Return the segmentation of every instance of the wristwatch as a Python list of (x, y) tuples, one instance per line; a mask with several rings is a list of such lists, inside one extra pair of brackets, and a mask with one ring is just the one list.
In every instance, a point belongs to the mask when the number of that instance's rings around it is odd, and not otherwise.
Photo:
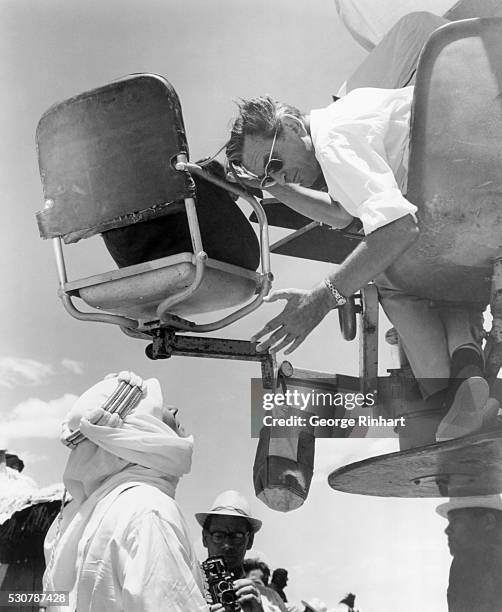
[(342, 306), (347, 303), (347, 298), (341, 294), (335, 286), (329, 279), (324, 279), (324, 283), (326, 287), (330, 293), (333, 300), (335, 304), (335, 308)]

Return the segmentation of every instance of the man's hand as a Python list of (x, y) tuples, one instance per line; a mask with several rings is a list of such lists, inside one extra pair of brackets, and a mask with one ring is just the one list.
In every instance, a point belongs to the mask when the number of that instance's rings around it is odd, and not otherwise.
[(239, 579), (234, 581), (234, 586), (239, 604), (244, 612), (263, 612), (260, 593), (254, 583), (248, 579)]
[(233, 166), (235, 173), (231, 171), (227, 171), (226, 179), (231, 182), (235, 183), (239, 181), (245, 185), (249, 187), (257, 189), (261, 189), (261, 181), (257, 176), (241, 167), (237, 166)]
[(265, 298), (268, 303), (283, 299), (287, 300), (287, 304), (282, 312), (271, 320), (258, 332), (252, 338), (252, 342), (270, 333), (270, 336), (255, 348), (259, 351), (263, 351), (269, 348), (271, 353), (277, 352), (283, 348), (288, 347), (284, 354), (289, 354), (297, 348), (333, 307), (332, 299), (327, 288), (323, 283), (310, 290), (290, 289), (275, 291)]
[[(234, 581), (234, 587), (236, 592), (237, 600), (244, 612), (263, 612), (263, 608), (261, 602), (261, 598), (259, 592), (253, 582), (248, 579), (239, 579)], [(220, 604), (214, 604), (210, 606), (210, 612), (225, 612), (226, 609)]]

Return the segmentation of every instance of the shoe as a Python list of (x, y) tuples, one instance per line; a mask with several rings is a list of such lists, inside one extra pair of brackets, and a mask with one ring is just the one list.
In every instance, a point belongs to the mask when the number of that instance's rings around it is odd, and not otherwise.
[(464, 380), (457, 390), (450, 408), (445, 416), (439, 424), (436, 434), (436, 441), (440, 442), (457, 438), (471, 434), (482, 428), (484, 416), (484, 409), (487, 403), (489, 396), (489, 386), (486, 380), (478, 375)]

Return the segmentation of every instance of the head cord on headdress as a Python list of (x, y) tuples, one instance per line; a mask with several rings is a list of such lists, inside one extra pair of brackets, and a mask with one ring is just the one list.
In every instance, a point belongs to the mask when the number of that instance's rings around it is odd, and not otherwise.
[[(127, 377), (125, 373), (121, 373), (118, 378), (118, 386), (112, 394), (101, 407), (105, 411), (118, 416), (122, 420), (133, 411), (140, 401), (144, 391), (144, 382), (136, 375)], [(62, 441), (67, 446), (73, 448), (86, 439), (78, 427), (76, 430), (63, 437)]]

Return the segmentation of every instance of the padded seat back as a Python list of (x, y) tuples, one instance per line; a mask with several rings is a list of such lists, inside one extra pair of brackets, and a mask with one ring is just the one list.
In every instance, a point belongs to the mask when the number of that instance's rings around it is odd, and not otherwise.
[(418, 206), (420, 234), (416, 243), (387, 270), (387, 276), (400, 289), (413, 294), (437, 300), (488, 302), (493, 258), (502, 242), (502, 19), (475, 19), (448, 24), (435, 31), (423, 50), (418, 67), (412, 121), (408, 199)]
[(175, 170), (170, 162), (175, 155), (188, 152), (180, 103), (172, 86), (162, 77), (150, 74), (131, 76), (74, 97), (51, 107), (40, 119), (36, 135), (40, 172), (46, 205), (36, 216), (42, 238), (62, 237), (68, 243), (111, 229), (143, 221), (178, 210), (184, 210), (182, 199), (194, 195), (194, 187), (189, 175)]

